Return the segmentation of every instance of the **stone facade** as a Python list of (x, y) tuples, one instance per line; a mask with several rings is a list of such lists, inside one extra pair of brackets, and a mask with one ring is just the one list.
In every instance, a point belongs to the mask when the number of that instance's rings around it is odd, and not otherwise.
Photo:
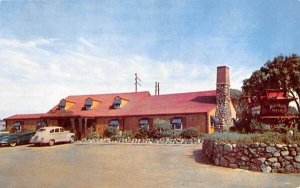
[(217, 104), (216, 111), (216, 117), (218, 118), (219, 122), (219, 124), (223, 127), (221, 128), (225, 130), (229, 129), (229, 127), (233, 125), (231, 110), (230, 105), (230, 83), (229, 72), (229, 68), (225, 66), (221, 66), (223, 67), (217, 67), (217, 76), (216, 95)]
[(254, 171), (258, 171), (266, 173), (274, 173), (278, 172), (283, 173), (300, 173), (300, 145), (298, 144), (289, 145), (281, 144), (267, 144), (263, 143), (245, 144), (238, 144), (218, 143), (212, 140), (204, 140), (203, 147), (203, 151), (208, 157), (215, 165), (220, 166), (232, 168), (237, 168)]

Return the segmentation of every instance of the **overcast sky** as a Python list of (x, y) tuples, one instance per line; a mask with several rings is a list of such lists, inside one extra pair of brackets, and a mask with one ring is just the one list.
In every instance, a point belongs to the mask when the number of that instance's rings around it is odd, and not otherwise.
[(115, 0), (90, 0), (86, 1), (72, 0), (59, 1), (55, 0), (0, 0), (0, 119), (14, 114), (46, 112), (63, 98), (69, 95), (120, 92), (134, 92), (134, 74), (137, 73), (142, 81), (142, 87), (138, 87), (138, 91), (149, 91), (154, 94), (154, 81), (160, 81), (160, 94), (209, 90), (215, 89), (216, 69), (217, 65), (226, 65), (230, 68), (232, 88), (240, 89), (243, 79), (248, 78), (254, 70), (258, 69), (268, 60), (280, 54), (287, 55), (300, 52), (300, 0), (294, 0), (197, 0), (193, 1), (183, 0), (162, 0), (158, 1), (144, 0), (133, 1)]

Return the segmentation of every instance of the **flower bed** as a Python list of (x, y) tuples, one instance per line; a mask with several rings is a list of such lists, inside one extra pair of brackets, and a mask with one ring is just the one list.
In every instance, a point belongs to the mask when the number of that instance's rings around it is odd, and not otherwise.
[(85, 140), (85, 139), (81, 141), (77, 141), (77, 142), (86, 143), (97, 143), (104, 144), (123, 143), (144, 144), (201, 144), (202, 139), (198, 138), (190, 139), (177, 138), (173, 139), (169, 138), (153, 139), (147, 139), (125, 138), (116, 140), (109, 138), (102, 138), (100, 139), (89, 139)]

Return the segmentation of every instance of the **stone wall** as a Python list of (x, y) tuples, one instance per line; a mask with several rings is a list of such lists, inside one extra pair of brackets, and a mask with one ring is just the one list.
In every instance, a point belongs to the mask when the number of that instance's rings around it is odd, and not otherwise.
[(283, 144), (267, 144), (263, 143), (245, 144), (236, 144), (218, 143), (212, 140), (204, 140), (203, 147), (203, 151), (214, 164), (218, 166), (233, 168), (237, 168), (254, 171), (259, 171), (267, 173), (273, 172), (290, 173), (300, 173), (300, 144), (287, 145)]

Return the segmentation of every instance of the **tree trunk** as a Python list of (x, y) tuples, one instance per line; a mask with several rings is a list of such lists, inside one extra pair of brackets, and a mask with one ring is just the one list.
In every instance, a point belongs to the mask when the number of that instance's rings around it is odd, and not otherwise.
[(300, 113), (300, 107), (299, 103), (300, 99), (299, 100), (300, 94), (300, 89), (298, 92), (297, 90), (295, 91), (298, 96), (298, 98), (296, 97), (293, 91), (290, 91), (291, 95), (292, 93), (293, 98), (296, 98), (296, 100), (295, 100), (298, 112), (299, 115)]

